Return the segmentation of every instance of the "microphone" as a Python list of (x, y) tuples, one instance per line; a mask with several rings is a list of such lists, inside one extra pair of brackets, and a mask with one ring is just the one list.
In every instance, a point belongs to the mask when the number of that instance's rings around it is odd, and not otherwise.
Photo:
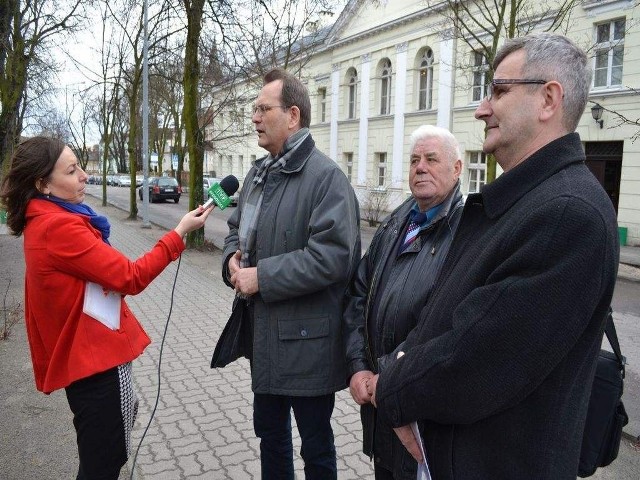
[(209, 198), (203, 205), (203, 209), (207, 209), (214, 204), (218, 206), (223, 211), (231, 202), (230, 196), (236, 193), (239, 187), (238, 179), (233, 175), (228, 175), (219, 182), (214, 183), (208, 190), (207, 193)]

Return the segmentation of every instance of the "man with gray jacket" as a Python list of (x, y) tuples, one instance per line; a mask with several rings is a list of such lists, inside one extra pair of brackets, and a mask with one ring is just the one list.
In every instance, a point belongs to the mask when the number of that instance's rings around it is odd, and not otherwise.
[(334, 406), (335, 392), (345, 387), (346, 372), (342, 336), (342, 306), (345, 290), (360, 257), (359, 211), (356, 196), (347, 178), (336, 164), (317, 149), (309, 132), (311, 105), (308, 92), (300, 81), (283, 70), (275, 69), (265, 75), (263, 87), (256, 101), (252, 119), (258, 135), (258, 144), (269, 152), (267, 156), (256, 161), (246, 176), (237, 209), (228, 220), (229, 234), (225, 240), (223, 255), (223, 278), (247, 303), (246, 309), (251, 325), (247, 334), (254, 396), (254, 429), (260, 441), (262, 479), (294, 479), (292, 438), (290, 413), (292, 408), (301, 438), (301, 454), (307, 479), (336, 479), (337, 475), (335, 446), (330, 420)]
[(345, 311), (345, 337), (347, 356), (347, 369), (350, 376), (350, 391), (355, 401), (361, 405), (361, 417), (363, 425), (363, 451), (374, 459), (375, 476), (377, 480), (416, 479), (417, 462), (402, 445), (390, 425), (377, 416), (367, 389), (368, 380), (384, 368), (384, 359), (400, 346), (418, 321), (419, 314), (432, 290), (438, 273), (445, 259), (463, 209), (463, 202), (458, 180), (462, 166), (458, 143), (453, 135), (446, 129), (425, 124), (415, 130), (410, 137), (409, 184), (412, 195), (382, 222), (358, 268), (350, 289)]

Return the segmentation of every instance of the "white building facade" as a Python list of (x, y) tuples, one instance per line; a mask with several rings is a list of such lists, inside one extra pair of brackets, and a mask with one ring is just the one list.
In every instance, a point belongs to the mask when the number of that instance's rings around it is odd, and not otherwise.
[[(409, 155), (408, 146), (410, 133), (421, 124), (433, 124), (450, 129), (461, 144), (464, 165), (461, 179), (463, 193), (477, 192), (486, 181), (486, 159), (481, 150), (484, 136), (484, 122), (474, 119), (474, 112), (485, 93), (487, 62), (465, 42), (452, 35), (451, 24), (441, 10), (443, 3), (431, 7), (424, 0), (398, 0), (392, 1), (353, 0), (348, 2), (321, 48), (316, 49), (304, 67), (302, 78), (309, 90), (312, 101), (311, 131), (318, 148), (339, 164), (362, 199), (372, 192), (386, 192), (390, 209), (408, 196)], [(638, 23), (636, 2), (627, 0), (582, 1), (573, 11), (566, 34), (590, 53), (595, 73), (588, 104), (577, 130), (584, 144), (588, 165), (610, 196), (617, 211), (621, 237), (626, 237), (627, 245), (640, 245), (640, 140), (634, 141), (640, 132), (640, 125), (632, 123), (640, 117), (640, 27)], [(219, 131), (233, 129), (239, 134), (232, 140), (214, 142), (203, 170), (215, 171), (217, 176), (234, 174), (242, 181), (252, 162), (266, 154), (258, 145), (251, 121), (252, 103), (243, 103), (217, 116), (206, 134), (206, 139), (214, 139)], [(591, 108), (597, 104), (603, 107), (601, 122), (594, 121)], [(258, 91), (248, 85), (242, 97), (254, 99)], [(620, 114), (632, 121), (624, 122)]]

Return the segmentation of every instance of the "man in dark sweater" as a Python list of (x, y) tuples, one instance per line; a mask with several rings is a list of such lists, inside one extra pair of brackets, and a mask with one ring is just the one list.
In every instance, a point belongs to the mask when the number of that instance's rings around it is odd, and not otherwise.
[(380, 416), (394, 427), (402, 442), (418, 461), (423, 459), (409, 424), (417, 420), (431, 473), (435, 479), (576, 479), (585, 416), (596, 362), (615, 282), (619, 256), (616, 217), (610, 200), (588, 168), (576, 127), (585, 108), (592, 78), (587, 55), (564, 36), (544, 33), (506, 41), (495, 57), (493, 80), (475, 115), (487, 124), (483, 151), (494, 154), (504, 173), (480, 192), (468, 197), (455, 237), (432, 294), (404, 347), (404, 353), (367, 384)]

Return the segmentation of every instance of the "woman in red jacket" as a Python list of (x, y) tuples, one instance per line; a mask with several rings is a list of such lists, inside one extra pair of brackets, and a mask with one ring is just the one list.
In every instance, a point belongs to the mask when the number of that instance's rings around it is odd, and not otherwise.
[(125, 295), (138, 294), (172, 261), (177, 259), (185, 247), (183, 238), (187, 233), (203, 226), (210, 211), (199, 208), (187, 213), (173, 230), (164, 235), (152, 249), (136, 261), (131, 261), (109, 245), (110, 226), (106, 217), (99, 215), (84, 203), (87, 176), (71, 149), (58, 140), (35, 136), (20, 144), (13, 155), (11, 168), (4, 178), (0, 197), (8, 213), (7, 223), (14, 235), (24, 234), (25, 271), (25, 318), (37, 390), (47, 393), (64, 387), (74, 417), (80, 461), (78, 479), (116, 479), (128, 456), (130, 436), (137, 408), (137, 398), (132, 388), (131, 361), (141, 354), (151, 341), (123, 299)]

